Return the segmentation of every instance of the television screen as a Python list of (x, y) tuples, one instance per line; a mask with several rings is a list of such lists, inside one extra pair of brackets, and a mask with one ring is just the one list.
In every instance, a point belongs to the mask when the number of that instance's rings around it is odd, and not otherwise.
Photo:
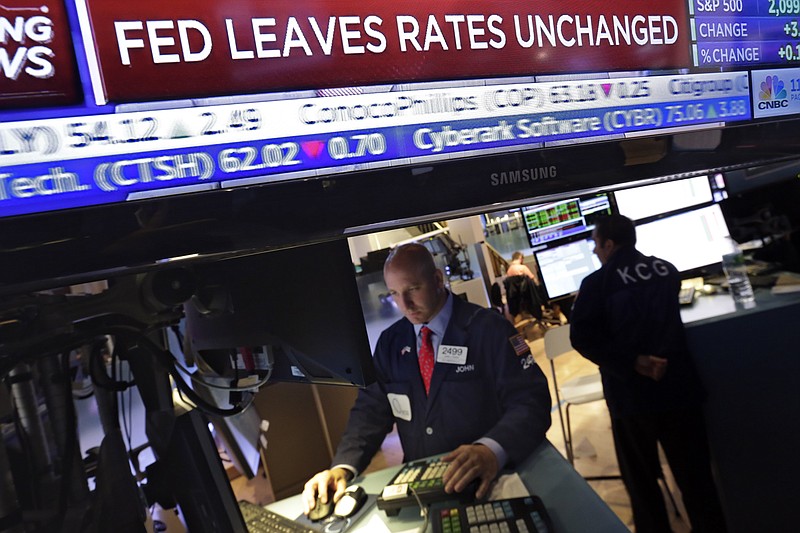
[(698, 176), (692, 178), (670, 181), (615, 191), (614, 195), (617, 207), (619, 213), (633, 220), (639, 220), (690, 207), (712, 202), (713, 198), (711, 186), (707, 176)]
[(541, 279), (548, 297), (551, 300), (572, 294), (578, 291), (581, 281), (589, 274), (600, 268), (601, 264), (594, 252), (594, 242), (590, 239), (582, 239), (539, 251), (535, 253)]
[(722, 255), (727, 249), (728, 226), (718, 203), (710, 206), (661, 219), (637, 226), (637, 248), (644, 254), (658, 256), (674, 264), (680, 272), (689, 272), (720, 263)]
[(532, 247), (557, 239), (565, 238), (591, 230), (594, 226), (594, 220), (597, 216), (611, 213), (611, 206), (608, 195), (603, 193), (594, 195), (568, 199), (548, 204), (530, 206), (523, 209), (523, 215), (530, 243)]

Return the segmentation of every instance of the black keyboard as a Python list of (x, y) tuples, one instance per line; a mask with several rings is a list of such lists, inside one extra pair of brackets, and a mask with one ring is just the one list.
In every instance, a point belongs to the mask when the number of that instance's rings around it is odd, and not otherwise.
[(418, 507), (417, 497), (423, 505), (448, 500), (457, 500), (461, 502), (473, 501), (477, 483), (470, 483), (466, 489), (460, 493), (449, 494), (445, 492), (442, 477), (449, 464), (439, 459), (428, 459), (405, 464), (385, 488), (377, 500), (377, 506), (389, 516), (396, 516), (402, 508), (410, 506)]
[(541, 499), (536, 496), (507, 499), (469, 505), (448, 506), (431, 510), (434, 533), (552, 533), (553, 529), (551, 520)]
[(261, 506), (245, 501), (239, 501), (239, 506), (247, 528), (250, 533), (318, 533), (315, 530), (288, 518), (268, 510)]

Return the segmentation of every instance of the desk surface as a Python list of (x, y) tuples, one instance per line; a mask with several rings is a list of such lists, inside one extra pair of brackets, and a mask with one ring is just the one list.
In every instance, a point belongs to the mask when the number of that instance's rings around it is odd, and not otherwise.
[[(629, 533), (628, 529), (585, 481), (547, 440), (524, 461), (516, 471), (529, 491), (541, 497), (544, 502), (553, 521), (554, 528), (560, 533), (591, 531), (595, 533)], [(397, 517), (388, 517), (374, 505), (349, 532), (362, 532), (379, 533), (378, 520), (385, 526), (384, 531), (403, 532), (417, 529), (423, 524), (417, 508), (405, 508)], [(398, 466), (368, 474), (357, 479), (353, 483), (360, 484), (370, 494), (378, 494), (398, 470)], [(298, 495), (268, 505), (270, 510), (291, 518), (296, 518), (302, 511), (301, 499)]]
[(792, 305), (800, 301), (800, 293), (774, 294), (768, 289), (759, 288), (755, 290), (756, 306), (749, 309), (744, 309), (735, 305), (732, 297), (728, 294), (702, 295), (697, 297), (692, 305), (680, 308), (683, 323), (690, 327), (711, 321), (724, 320), (734, 313), (743, 315), (758, 313), (765, 310), (777, 308), (786, 305)]

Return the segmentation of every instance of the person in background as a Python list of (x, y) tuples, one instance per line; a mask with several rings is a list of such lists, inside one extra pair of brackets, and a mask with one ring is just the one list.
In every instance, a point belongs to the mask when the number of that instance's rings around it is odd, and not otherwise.
[(519, 251), (512, 253), (512, 259), (506, 272), (507, 277), (519, 275), (526, 276), (534, 281), (536, 288), (536, 293), (540, 301), (552, 309), (552, 315), (557, 318), (563, 315), (563, 320), (569, 321), (569, 318), (574, 298), (570, 296), (562, 299), (557, 302), (547, 302), (547, 296), (537, 275), (527, 266), (523, 263), (524, 259), (524, 255)]
[(455, 297), (444, 287), (444, 275), (425, 246), (410, 244), (394, 249), (385, 262), (384, 277), (389, 292), (404, 316), (381, 334), (375, 349), (374, 359), (377, 381), (360, 391), (330, 469), (317, 474), (304, 485), (303, 498), (306, 514), (314, 507), (317, 498), (326, 503), (332, 488), (334, 503), (343, 494), (348, 482), (365, 469), (395, 423), (407, 462), (442, 453), (450, 464), (444, 475), (445, 489), (448, 493), (463, 491), (471, 481), (478, 480), (477, 498), (485, 496), (491, 483), (502, 468), (518, 464), (542, 443), (550, 423), (550, 397), (545, 376), (535, 362), (527, 344), (511, 325), (498, 314)]
[(579, 353), (599, 366), (606, 400), (610, 413), (616, 453), (622, 477), (631, 500), (636, 533), (671, 532), (665, 503), (658, 482), (660, 470), (657, 444), (661, 444), (680, 491), (694, 532), (725, 532), (726, 527), (711, 469), (710, 456), (701, 406), (704, 392), (692, 361), (680, 315), (678, 297), (680, 278), (674, 266), (663, 259), (645, 256), (636, 249), (636, 231), (632, 221), (622, 215), (609, 215), (598, 220), (593, 233), (594, 251), (603, 266), (583, 280), (571, 313), (571, 343)]
[(523, 263), (524, 255), (519, 251), (515, 251), (512, 255), (512, 259), (507, 269), (506, 274), (508, 277), (512, 276), (523, 275), (533, 279), (538, 286), (538, 280), (535, 274), (531, 270), (530, 268)]
[(521, 252), (517, 251), (512, 254), (512, 259), (506, 271), (506, 276), (503, 282), (506, 296), (507, 309), (508, 313), (507, 317), (512, 323), (517, 324), (532, 317), (540, 321), (544, 315), (543, 304), (547, 301), (536, 275), (523, 262), (524, 256)]

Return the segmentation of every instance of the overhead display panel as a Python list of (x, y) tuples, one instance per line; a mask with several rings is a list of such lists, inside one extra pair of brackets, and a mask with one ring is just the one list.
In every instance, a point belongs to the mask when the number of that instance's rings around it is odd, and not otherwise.
[(81, 97), (70, 31), (64, 4), (59, 0), (3, 0), (0, 4), (0, 109), (66, 105), (77, 103)]
[(97, 61), (98, 101), (127, 101), (301, 89), (556, 73), (677, 68), (689, 65), (689, 39), (685, 0), (592, 2), (577, 0), (546, 0), (522, 3), (517, 0), (371, 2), (356, 0), (272, 0), (186, 1), (140, 0), (132, 3), (115, 0), (85, 0), (87, 9), (82, 21), (83, 32), (92, 35)]
[[(690, 0), (597, 2), (593, 1), (358, 2), (351, 0), (291, 2), (286, 0), (172, 1), (50, 0), (35, 3), (11, 0), (0, 6), (0, 63), (4, 76), (0, 90), (0, 218), (224, 189), (442, 162), (456, 159), (738, 125), (758, 119), (772, 120), (800, 113), (800, 76), (782, 60), (761, 55), (753, 71), (735, 61), (704, 64), (702, 46), (732, 35), (742, 44), (766, 34), (765, 2), (755, 0), (718, 4)], [(492, 186), (553, 181), (553, 173), (540, 170), (526, 173), (492, 173)], [(789, 13), (782, 2), (776, 21)]]
[(548, 143), (637, 135), (661, 129), (742, 121), (751, 118), (748, 77), (743, 73), (622, 78), (597, 82), (575, 81), (470, 87), (293, 100), (49, 119), (0, 124), (3, 170), (0, 174), (0, 204), (5, 215), (22, 214), (34, 211), (141, 198), (154, 191), (180, 193), (343, 172), (355, 168), (374, 168), (445, 159), (453, 155), (541, 146)]
[(794, 0), (689, 0), (692, 35), (693, 64), (697, 67), (713, 67), (777, 65), (792, 65), (800, 61), (800, 3)]

